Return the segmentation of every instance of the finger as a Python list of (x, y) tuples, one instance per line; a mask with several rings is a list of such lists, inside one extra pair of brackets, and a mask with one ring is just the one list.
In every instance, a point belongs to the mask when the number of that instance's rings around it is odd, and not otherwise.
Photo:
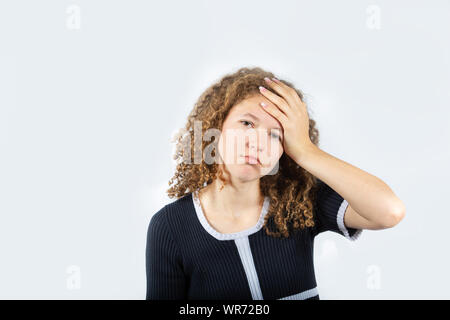
[(288, 92), (292, 92), (291, 93), (290, 97), (294, 97), (294, 104), (290, 104), (290, 106), (299, 105), (300, 107), (300, 111), (304, 114), (306, 113), (307, 115), (307, 108), (305, 103), (299, 95), (295, 89), (287, 85), (281, 81), (276, 78), (272, 78), (272, 80), (282, 87), (284, 87)]
[(281, 123), (282, 127), (284, 128), (288, 120), (288, 117), (276, 107), (272, 106), (270, 106), (267, 104), (263, 102), (260, 103), (260, 104), (264, 110), (272, 116)]
[(285, 100), (276, 94), (265, 88), (261, 86), (259, 87), (261, 94), (262, 94), (270, 100), (286, 115), (287, 115), (291, 112), (290, 108)]
[(298, 101), (297, 102), (298, 95), (294, 89), (288, 86), (277, 79), (272, 77), (273, 81), (267, 77), (263, 78), (269, 86), (271, 88), (285, 99), (290, 107), (292, 107), (296, 105)]
[(296, 102), (301, 104), (305, 104), (305, 103), (301, 97), (301, 95), (293, 88), (289, 86), (280, 80), (274, 77), (271, 79), (281, 86), (285, 88), (286, 88), (286, 90), (290, 92), (292, 97), (293, 97)]

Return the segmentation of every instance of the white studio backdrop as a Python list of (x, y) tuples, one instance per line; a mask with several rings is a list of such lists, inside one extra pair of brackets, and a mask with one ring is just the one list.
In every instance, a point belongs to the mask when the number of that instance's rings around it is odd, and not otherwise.
[(337, 234), (326, 232), (316, 238), (314, 251), (317, 283), (321, 299), (448, 299), (450, 260), (446, 243), (450, 221), (448, 202), (450, 119), (450, 1), (445, 1), (184, 1), (1, 1), (0, 9), (0, 299), (145, 299), (145, 248), (147, 227), (152, 215), (170, 201), (165, 192), (174, 170), (172, 135), (183, 125), (197, 98), (212, 82), (242, 66), (259, 66), (293, 83), (303, 92), (320, 131), (320, 147), (331, 154), (377, 176), (386, 182), (406, 205), (406, 217), (397, 227), (384, 230), (365, 230), (355, 243)]

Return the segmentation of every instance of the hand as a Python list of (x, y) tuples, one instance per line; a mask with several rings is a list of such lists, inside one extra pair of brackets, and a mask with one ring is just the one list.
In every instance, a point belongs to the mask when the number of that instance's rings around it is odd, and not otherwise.
[(270, 106), (264, 103), (260, 103), (263, 109), (280, 122), (283, 128), (283, 147), (285, 152), (295, 161), (300, 158), (303, 153), (310, 149), (314, 145), (311, 141), (309, 135), (309, 118), (305, 104), (294, 89), (275, 78), (272, 80), (265, 78), (266, 82), (270, 88), (280, 95), (278, 95), (263, 87), (260, 87), (261, 94), (271, 101), (276, 107)]

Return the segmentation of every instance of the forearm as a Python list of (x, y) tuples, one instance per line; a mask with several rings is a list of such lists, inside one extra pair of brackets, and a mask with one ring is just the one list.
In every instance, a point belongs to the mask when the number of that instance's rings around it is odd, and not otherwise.
[(399, 217), (403, 215), (405, 210), (404, 205), (400, 199), (396, 196), (386, 183), (377, 177), (366, 172), (348, 163), (333, 156), (311, 143), (294, 154), (294, 160), (299, 165), (312, 174), (324, 182), (341, 195), (357, 213), (370, 221), (383, 223), (381, 222), (392, 219), (392, 216)]

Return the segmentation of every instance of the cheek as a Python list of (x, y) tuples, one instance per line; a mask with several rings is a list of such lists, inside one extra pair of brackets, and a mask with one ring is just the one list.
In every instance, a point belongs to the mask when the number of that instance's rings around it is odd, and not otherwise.
[(275, 154), (273, 160), (275, 162), (279, 161), (279, 160), (281, 157), (284, 151), (283, 147), (281, 146), (280, 146), (277, 153), (276, 152), (276, 156)]
[(224, 163), (229, 163), (235, 159), (236, 157), (235, 143), (233, 143), (233, 138), (232, 136), (228, 136), (228, 137), (223, 134), (222, 133), (219, 139), (218, 146), (217, 146), (220, 157), (226, 162)]
[(280, 158), (284, 151), (283, 146), (281, 142), (272, 142), (268, 147), (266, 150), (267, 157), (268, 157), (275, 162)]
[(281, 141), (278, 143), (279, 156), (280, 155), (281, 157), (281, 155), (284, 151), (283, 145)]
[(222, 133), (220, 134), (218, 146), (220, 154), (227, 157), (233, 157), (234, 154), (242, 154), (246, 151), (246, 147), (249, 138), (243, 133), (242, 128), (228, 127), (223, 129)]

